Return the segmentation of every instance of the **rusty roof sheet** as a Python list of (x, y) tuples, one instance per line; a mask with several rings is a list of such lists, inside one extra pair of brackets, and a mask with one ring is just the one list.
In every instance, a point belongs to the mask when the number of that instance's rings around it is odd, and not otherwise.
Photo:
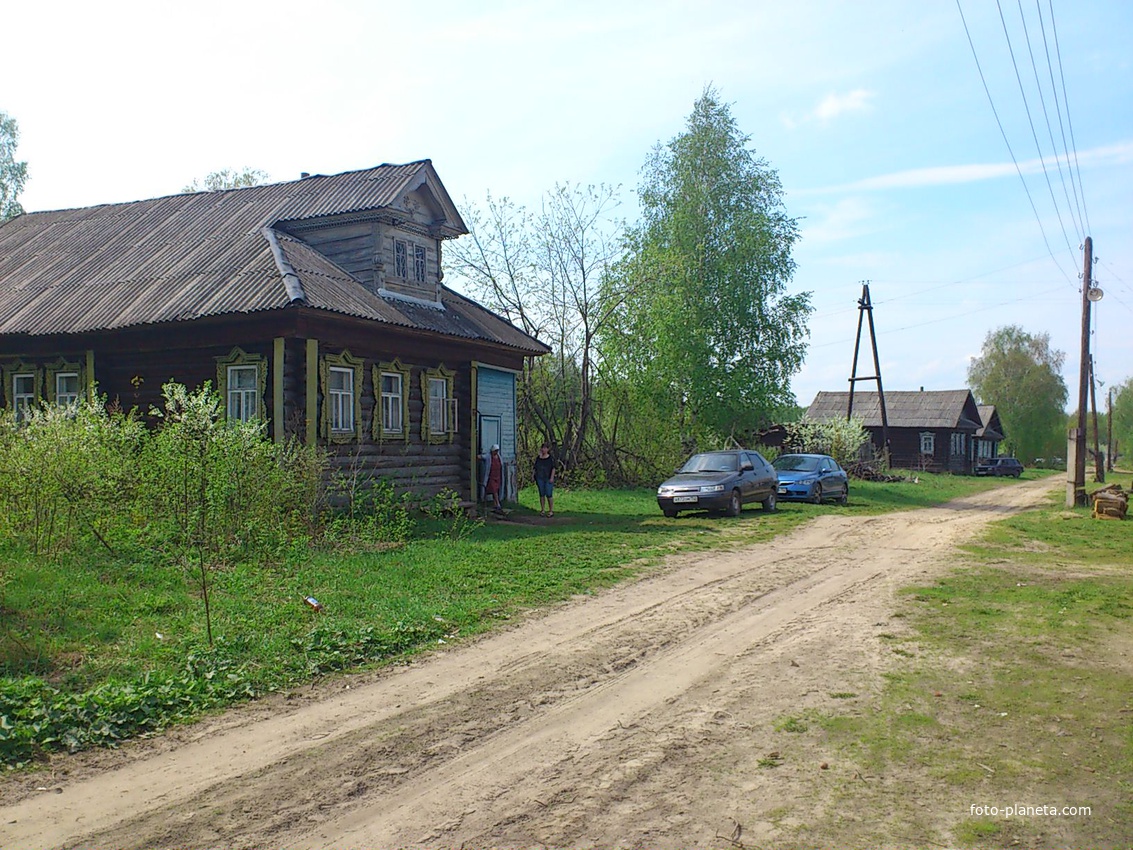
[[(970, 391), (965, 389), (940, 391), (891, 391), (885, 393), (886, 415), (889, 428), (943, 428), (973, 431), (981, 426), (978, 410)], [(846, 418), (849, 392), (819, 392), (807, 411), (807, 418), (817, 421)], [(882, 423), (878, 392), (854, 392), (854, 417), (862, 419), (865, 427), (880, 427)]]
[[(235, 190), (183, 194), (135, 202), (27, 214), (0, 225), (0, 334), (67, 334), (283, 308), (299, 301), (286, 285), (285, 274), (271, 248), (272, 235), (297, 276), (307, 307), (453, 336), (489, 341), (541, 354), (547, 348), (500, 318), (450, 290), (443, 290), (443, 310), (374, 294), (337, 265), (298, 238), (271, 229), (273, 225), (345, 214), (372, 214), (392, 205), (403, 193), (427, 180), (445, 194), (428, 159), (415, 162)], [(445, 236), (455, 236), (468, 231), (446, 195)]]

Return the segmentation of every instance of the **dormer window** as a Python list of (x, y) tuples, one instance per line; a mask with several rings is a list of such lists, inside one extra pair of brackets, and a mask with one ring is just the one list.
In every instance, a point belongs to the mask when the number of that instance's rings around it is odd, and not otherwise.
[(395, 264), (395, 273), (398, 278), (408, 279), (408, 243), (403, 240), (395, 240), (394, 244)]
[(394, 267), (396, 277), (406, 280), (422, 283), (426, 282), (427, 266), (427, 247), (405, 240), (394, 239)]

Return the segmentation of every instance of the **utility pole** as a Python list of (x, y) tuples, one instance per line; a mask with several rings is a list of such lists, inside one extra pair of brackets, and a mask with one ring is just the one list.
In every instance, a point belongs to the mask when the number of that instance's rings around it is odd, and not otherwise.
[(1085, 479), (1086, 451), (1086, 416), (1088, 397), (1090, 358), (1089, 336), (1090, 322), (1090, 300), (1092, 261), (1092, 237), (1087, 236), (1084, 241), (1084, 259), (1082, 283), (1082, 306), (1080, 363), (1077, 426), (1071, 432), (1074, 448), (1073, 466), (1068, 471), (1067, 506), (1086, 505)]
[(1091, 354), (1090, 361), (1090, 399), (1092, 415), (1094, 436), (1095, 474), (1095, 482), (1104, 483), (1105, 479), (1105, 470), (1099, 444), (1100, 438), (1097, 413), (1096, 392), (1093, 358)]
[[(887, 414), (880, 367), (878, 350), (868, 281), (863, 281), (862, 297), (858, 300), (859, 310), (859, 317), (851, 372), (847, 414), (847, 420), (852, 419), (855, 387), (856, 382), (876, 380), (878, 389), (878, 396), (882, 430), (881, 437), (885, 463), (889, 463), (890, 446), (889, 442)], [(875, 372), (875, 376), (857, 377), (857, 369), (861, 340), (863, 317), (868, 317), (868, 321)]]
[(1114, 469), (1114, 450), (1113, 441), (1112, 414), (1113, 386), (1108, 389), (1107, 398), (1107, 447), (1106, 464), (1108, 471), (1112, 472)]

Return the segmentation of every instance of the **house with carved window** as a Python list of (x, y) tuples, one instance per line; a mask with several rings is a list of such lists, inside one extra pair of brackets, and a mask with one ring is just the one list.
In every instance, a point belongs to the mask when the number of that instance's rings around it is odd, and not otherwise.
[[(967, 390), (921, 391), (888, 391), (884, 396), (891, 465), (898, 468), (969, 474), (973, 472), (976, 461), (990, 451), (994, 453), (1004, 435), (993, 406), (987, 409), (985, 422), (971, 392)], [(881, 400), (878, 393), (854, 391), (852, 412), (870, 434), (874, 450), (879, 455), (883, 449)], [(805, 416), (812, 421), (845, 420), (850, 410), (850, 392), (818, 392)]]
[(362, 469), (403, 489), (429, 494), (447, 487), (470, 499), (478, 492), (478, 457), (498, 443), (505, 461), (514, 464), (516, 445), (516, 380), (527, 358), (543, 355), (549, 348), (442, 282), (443, 243), (468, 231), (429, 160), (272, 184), (75, 209), (27, 213), (0, 225), (0, 403), (19, 415), (33, 406), (100, 397), (143, 412), (161, 404), (161, 385), (173, 380), (194, 388), (208, 381), (219, 390), (228, 419), (262, 421), (270, 438), (326, 445), (334, 467)]

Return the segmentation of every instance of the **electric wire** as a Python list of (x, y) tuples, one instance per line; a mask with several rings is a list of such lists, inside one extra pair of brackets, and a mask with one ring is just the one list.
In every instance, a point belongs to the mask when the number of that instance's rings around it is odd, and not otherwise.
[[(1076, 256), (1068, 236), (1054, 192), (1046, 166), (1026, 94), (1019, 70), (1000, 0), (996, 0), (997, 7), (1009, 53), (1016, 77), (1028, 122), (1038, 154), (1038, 161), (1045, 179), (1060, 227), (1063, 233), (1068, 251), (1072, 256)], [(1026, 33), (1025, 21), (1024, 32)]]
[[(1076, 182), (1074, 171), (1071, 166), (1070, 151), (1066, 138), (1066, 130), (1062, 115), (1062, 109), (1054, 74), (1040, 0), (1035, 0), (1043, 41), (1044, 49), (1058, 120), (1063, 149), (1063, 154), (1066, 158), (1067, 170), (1070, 176), (1070, 184), (1073, 191), (1079, 229), (1085, 232), (1085, 218), (1083, 211), (1082, 202), (1079, 197), (1080, 179)], [(1053, 9), (1050, 17), (1053, 25)], [(1067, 104), (1067, 115), (1069, 114)]]
[[(872, 300), (872, 305), (876, 307), (941, 290), (980, 280), (985, 277), (1028, 265), (1044, 258), (1038, 257), (980, 273), (965, 278), (940, 282), (932, 281), (922, 281), (934, 284), (926, 288)], [(858, 311), (859, 306), (855, 305), (833, 310), (815, 311), (811, 316), (817, 320)], [(889, 279), (871, 279), (867, 282), (872, 286), (879, 284), (906, 286), (917, 281)], [(998, 281), (999, 285), (1012, 282)], [(1027, 285), (1033, 285), (1032, 281), (1026, 281)]]
[(957, 6), (979, 75), (998, 127), (1021, 182), (1039, 227), (1044, 243), (1051, 258), (1068, 282), (1074, 285), (1073, 281), (1055, 256), (1044, 228), (1036, 206), (1004, 128), (990, 91), (961, 6), (960, 0), (956, 0)]
[(1092, 229), (1090, 223), (1083, 184), (1082, 183), (1075, 139), (1069, 103), (1066, 92), (1065, 81), (1056, 24), (1053, 11), (1052, 0), (1047, 0), (1051, 15), (1051, 24), (1059, 70), (1059, 74), (1063, 95), (1063, 102), (1066, 106), (1067, 125), (1070, 132), (1071, 149), (1074, 155), (1074, 163), (1078, 184), (1082, 189), (1082, 201), (1083, 215), (1086, 225), (1086, 232), (1090, 233)]
[[(932, 319), (898, 328), (877, 331), (877, 336), (885, 336), (934, 324), (962, 319), (974, 314), (1026, 301), (1033, 302), (1035, 298), (1054, 293), (1064, 291), (1061, 284), (1054, 288), (1025, 296), (982, 306), (962, 313)], [(809, 350), (834, 346), (853, 341), (851, 338), (808, 346)]]
[[(1052, 148), (1060, 182), (1061, 183), (1069, 214), (1073, 222), (1077, 239), (1081, 243), (1084, 237), (1081, 224), (1075, 216), (1075, 208), (1070, 199), (1070, 195), (1054, 135), (1035, 57), (1022, 5), (1022, 0), (1017, 0), (1020, 15), (1040, 103)], [(1057, 92), (1053, 88), (1053, 72), (1051, 71), (1052, 92), (1057, 107)], [(1045, 29), (1043, 33), (1045, 43)], [(1069, 169), (1069, 160), (1066, 167)]]

